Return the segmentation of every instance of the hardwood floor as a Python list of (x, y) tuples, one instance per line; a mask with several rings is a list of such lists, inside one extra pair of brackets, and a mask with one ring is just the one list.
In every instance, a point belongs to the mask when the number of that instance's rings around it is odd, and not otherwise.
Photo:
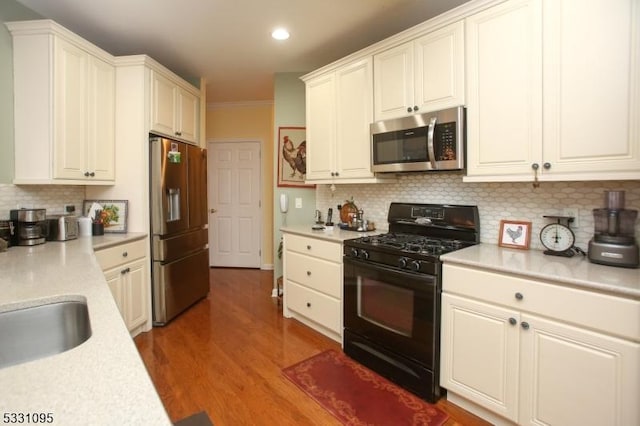
[[(272, 272), (253, 269), (236, 269), (216, 268), (210, 270), (210, 292), (208, 297), (191, 308), (168, 325), (137, 336), (135, 342), (171, 420), (175, 422), (196, 412), (206, 411), (215, 426), (236, 425), (341, 425), (337, 420), (285, 378), (281, 369), (327, 349), (341, 350), (339, 344), (292, 319), (283, 318), (281, 308), (271, 296)], [(451, 415), (446, 425), (482, 426), (490, 424), (442, 399), (436, 404)]]

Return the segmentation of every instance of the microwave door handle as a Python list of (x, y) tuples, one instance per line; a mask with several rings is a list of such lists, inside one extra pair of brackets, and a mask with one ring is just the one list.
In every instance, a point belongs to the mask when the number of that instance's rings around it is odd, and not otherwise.
[(434, 134), (435, 126), (437, 121), (437, 117), (431, 117), (428, 129), (428, 133), (427, 146), (430, 164), (432, 169), (435, 170), (437, 169), (437, 164), (435, 160), (434, 139)]

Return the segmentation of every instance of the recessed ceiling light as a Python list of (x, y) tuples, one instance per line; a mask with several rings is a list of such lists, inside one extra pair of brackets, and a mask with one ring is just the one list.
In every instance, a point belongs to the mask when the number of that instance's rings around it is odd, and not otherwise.
[(288, 31), (286, 29), (282, 28), (277, 28), (271, 34), (274, 39), (279, 40), (284, 40), (288, 39), (290, 35)]

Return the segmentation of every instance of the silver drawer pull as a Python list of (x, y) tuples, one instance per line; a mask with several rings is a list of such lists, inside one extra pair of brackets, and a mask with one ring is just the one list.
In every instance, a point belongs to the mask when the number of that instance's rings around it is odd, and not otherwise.
[(122, 253), (122, 257), (127, 257), (128, 255), (128, 251), (127, 253), (126, 251)]
[(311, 250), (311, 245), (307, 245), (307, 250)]
[(311, 276), (311, 271), (307, 271), (307, 276)]
[(522, 293), (518, 292), (516, 293), (515, 294), (515, 298), (518, 300), (522, 300), (524, 297)]
[(121, 274), (123, 274), (123, 275), (128, 273), (130, 272), (130, 268), (128, 267), (126, 268), (122, 270), (121, 269)]

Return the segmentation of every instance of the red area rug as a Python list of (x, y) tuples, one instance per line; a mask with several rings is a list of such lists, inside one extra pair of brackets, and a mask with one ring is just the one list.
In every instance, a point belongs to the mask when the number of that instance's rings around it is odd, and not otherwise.
[(328, 350), (284, 369), (283, 374), (290, 380), (344, 424), (352, 426), (361, 425), (420, 425), (439, 426), (444, 424), (449, 416), (444, 412), (361, 365), (340, 352)]

